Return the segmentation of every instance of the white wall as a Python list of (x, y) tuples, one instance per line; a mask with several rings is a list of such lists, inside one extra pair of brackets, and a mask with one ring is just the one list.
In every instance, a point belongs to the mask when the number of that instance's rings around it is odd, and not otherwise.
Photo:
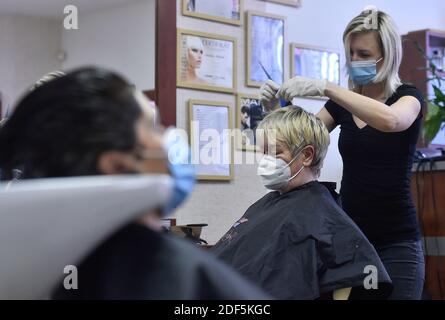
[[(428, 28), (445, 29), (445, 1), (441, 0), (373, 0), (303, 0), (303, 6), (297, 9), (282, 5), (255, 0), (245, 0), (245, 10), (252, 10), (287, 16), (287, 25), (285, 55), (285, 76), (289, 77), (289, 42), (295, 42), (337, 49), (342, 53), (342, 65), (344, 61), (344, 55), (342, 51), (342, 34), (347, 23), (367, 5), (372, 4), (392, 15), (402, 34), (415, 30)], [(209, 223), (208, 227), (204, 228), (202, 237), (212, 243), (216, 242), (245, 211), (252, 204), (266, 192), (256, 174), (256, 167), (252, 165), (236, 165), (235, 170), (235, 180), (229, 183), (206, 182), (198, 185), (190, 200), (177, 212), (176, 217), (179, 224), (194, 223)], [(178, 18), (177, 27), (180, 28), (234, 36), (238, 39), (238, 92), (256, 94), (259, 90), (245, 87), (245, 59), (244, 26), (239, 27), (183, 16), (180, 10), (180, 0), (178, 0)], [(235, 104), (235, 97), (231, 95), (177, 88), (177, 125), (182, 128), (187, 128), (187, 100), (192, 99), (201, 99), (223, 101)], [(320, 180), (341, 182), (342, 165), (337, 146), (339, 129), (331, 133), (331, 144)], [(318, 100), (297, 99), (297, 104), (313, 112), (322, 107), (323, 102)], [(344, 77), (341, 83), (346, 86)]]
[(63, 65), (63, 69), (70, 69), (75, 67), (94, 64), (117, 71), (127, 77), (141, 90), (151, 89), (155, 88), (155, 0), (141, 0), (102, 9), (98, 11), (79, 14), (79, 30), (64, 30), (62, 46), (67, 55), (67, 59)]
[(61, 23), (55, 20), (16, 15), (10, 15), (6, 16), (0, 16), (0, 90), (9, 97), (12, 103), (21, 96), (26, 89), (43, 75), (49, 72), (60, 68), (61, 65), (57, 58), (57, 54), (60, 47), (61, 35)]

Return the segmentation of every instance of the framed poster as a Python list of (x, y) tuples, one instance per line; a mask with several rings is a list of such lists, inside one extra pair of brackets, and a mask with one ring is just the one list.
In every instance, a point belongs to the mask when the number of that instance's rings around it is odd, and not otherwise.
[(190, 144), (192, 152), (192, 163), (194, 164), (198, 180), (233, 180), (234, 175), (233, 164), (233, 149), (231, 141), (232, 121), (232, 108), (230, 103), (200, 100), (189, 100), (189, 117), (190, 121), (189, 130)]
[(212, 91), (231, 93), (235, 93), (236, 83), (236, 38), (187, 30), (178, 29), (177, 36), (177, 86), (180, 87)]
[(266, 114), (261, 104), (257, 95), (242, 94), (238, 94), (237, 97), (236, 120), (236, 127), (237, 131), (236, 142), (237, 149), (245, 151), (254, 151), (259, 150), (257, 144), (256, 130), (259, 124), (264, 118)]
[(213, 21), (236, 25), (242, 25), (242, 20), (243, 4), (244, 0), (217, 0), (219, 1), (211, 0), (182, 0), (182, 15), (190, 16)]
[(291, 77), (297, 76), (301, 76), (319, 79), (325, 79), (333, 83), (340, 84), (340, 53), (337, 51), (321, 47), (303, 45), (294, 43), (290, 43), (291, 53), (290, 55), (291, 59)]
[(285, 17), (249, 11), (247, 14), (247, 46), (246, 50), (247, 58), (247, 63), (246, 86), (259, 87), (265, 82), (270, 79), (279, 84), (282, 84), (284, 80), (284, 54), (285, 32)]
[(278, 4), (282, 4), (291, 6), (296, 7), (300, 7), (302, 3), (302, 0), (262, 0), (262, 1), (278, 3)]

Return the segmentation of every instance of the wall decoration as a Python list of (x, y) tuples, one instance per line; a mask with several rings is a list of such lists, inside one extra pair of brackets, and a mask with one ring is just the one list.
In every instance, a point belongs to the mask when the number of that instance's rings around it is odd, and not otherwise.
[(179, 29), (177, 35), (177, 86), (180, 87), (231, 93), (235, 93), (236, 83), (236, 38), (231, 37)]

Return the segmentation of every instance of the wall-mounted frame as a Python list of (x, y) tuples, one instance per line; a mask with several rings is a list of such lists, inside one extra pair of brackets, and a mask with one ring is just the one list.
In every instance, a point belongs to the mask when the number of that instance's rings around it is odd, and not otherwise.
[(252, 87), (259, 87), (270, 78), (280, 85), (284, 80), (284, 55), (285, 33), (285, 17), (257, 12), (251, 11), (247, 11), (246, 58), (247, 64), (246, 79), (246, 85)]
[(233, 166), (234, 158), (233, 148), (231, 134), (233, 128), (232, 123), (232, 112), (233, 108), (230, 103), (201, 100), (189, 100), (189, 130), (190, 144), (192, 152), (192, 163), (194, 164), (198, 180), (207, 180), (226, 181), (233, 180), (234, 176), (234, 170)]
[(327, 48), (294, 43), (290, 43), (291, 70), (290, 77), (301, 76), (319, 79), (325, 79), (336, 84), (340, 84), (340, 71), (341, 67), (340, 62), (341, 57), (339, 51)]
[[(341, 56), (339, 51), (327, 48), (294, 43), (290, 43), (290, 50), (291, 68), (290, 77), (300, 76), (318, 79), (325, 79), (333, 83), (340, 85)], [(311, 97), (309, 98), (326, 100), (326, 97)]]
[(190, 16), (213, 21), (236, 25), (242, 25), (242, 16), (244, 5), (244, 0), (217, 0), (219, 1), (211, 0), (182, 0), (182, 14), (186, 16)]
[(238, 150), (247, 151), (255, 151), (259, 150), (256, 139), (256, 130), (259, 124), (264, 118), (266, 114), (263, 109), (257, 95), (252, 95), (239, 93), (237, 96), (236, 119), (236, 124), (235, 128), (237, 129), (236, 146)]
[(278, 4), (282, 4), (295, 7), (300, 7), (302, 4), (302, 0), (262, 0), (262, 1), (278, 3)]
[(229, 93), (234, 93), (236, 88), (236, 77), (237, 73), (236, 66), (236, 53), (237, 43), (236, 38), (227, 36), (199, 32), (188, 30), (178, 29), (177, 34), (177, 86), (186, 88)]

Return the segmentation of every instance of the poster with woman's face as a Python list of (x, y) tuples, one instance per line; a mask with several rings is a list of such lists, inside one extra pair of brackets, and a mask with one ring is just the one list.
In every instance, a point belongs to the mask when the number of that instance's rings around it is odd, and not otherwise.
[(194, 34), (190, 34), (180, 33), (180, 59), (178, 64), (179, 72), (179, 81), (178, 86), (208, 90), (227, 92), (234, 92), (234, 87), (235, 67), (234, 54), (235, 46), (233, 41)]
[(247, 85), (259, 87), (263, 83), (270, 79), (279, 84), (283, 83), (284, 77), (284, 19), (260, 15), (249, 12), (248, 30), (249, 32), (248, 37), (248, 72)]
[(237, 113), (237, 127), (240, 131), (240, 136), (238, 139), (237, 148), (241, 150), (253, 151), (257, 149), (257, 139), (256, 134), (257, 128), (260, 123), (264, 118), (266, 113), (265, 113), (257, 96), (238, 94)]

